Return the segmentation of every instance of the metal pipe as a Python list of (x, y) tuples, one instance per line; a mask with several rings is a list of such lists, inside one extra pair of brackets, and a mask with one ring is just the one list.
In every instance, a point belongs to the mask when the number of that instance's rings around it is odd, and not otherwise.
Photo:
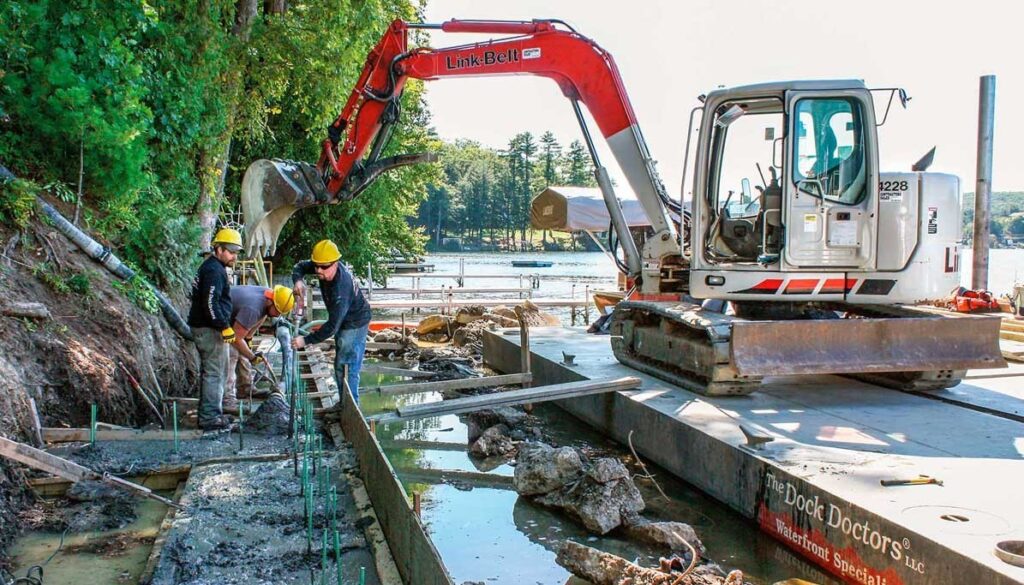
[(570, 100), (580, 126), (588, 149), (595, 167), (595, 175), (611, 218), (614, 229), (619, 236), (620, 244), (624, 252), (626, 266), (629, 272), (628, 276), (635, 278), (641, 274), (642, 266), (640, 255), (622, 212), (620, 204), (616, 196), (607, 170), (601, 163), (581, 109), (577, 100)]
[(995, 75), (987, 75), (980, 78), (979, 93), (978, 142), (973, 242), (972, 288), (976, 290), (987, 290), (988, 286), (990, 220), (990, 208), (994, 128), (995, 86)]

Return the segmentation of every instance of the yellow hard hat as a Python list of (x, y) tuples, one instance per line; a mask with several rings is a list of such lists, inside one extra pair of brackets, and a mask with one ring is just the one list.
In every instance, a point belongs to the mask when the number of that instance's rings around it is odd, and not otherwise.
[(295, 295), (292, 289), (281, 285), (276, 285), (273, 289), (273, 301), (276, 308), (282, 315), (287, 314), (292, 311), (296, 302)]
[(242, 239), (241, 235), (237, 230), (230, 228), (222, 228), (217, 232), (212, 241), (212, 246), (221, 245), (232, 249), (232, 245), (235, 252), (242, 248)]
[(333, 241), (324, 239), (314, 245), (311, 257), (312, 261), (316, 264), (329, 264), (338, 261), (341, 256), (340, 252), (337, 246)]

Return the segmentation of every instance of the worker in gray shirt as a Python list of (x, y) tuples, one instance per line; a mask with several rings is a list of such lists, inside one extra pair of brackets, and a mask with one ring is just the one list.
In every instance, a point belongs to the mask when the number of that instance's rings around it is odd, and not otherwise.
[(260, 286), (236, 286), (231, 288), (230, 293), (232, 304), (232, 327), (236, 334), (236, 340), (230, 344), (223, 404), (225, 409), (237, 409), (237, 399), (252, 397), (252, 367), (266, 361), (262, 353), (253, 351), (249, 345), (252, 338), (267, 317), (274, 318), (290, 312), (295, 305), (295, 295), (291, 289), (278, 285), (272, 289)]

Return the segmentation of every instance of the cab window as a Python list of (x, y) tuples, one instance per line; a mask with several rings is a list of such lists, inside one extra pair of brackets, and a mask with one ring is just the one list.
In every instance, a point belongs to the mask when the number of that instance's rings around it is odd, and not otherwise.
[(795, 127), (793, 179), (800, 191), (842, 204), (854, 205), (860, 203), (867, 194), (863, 120), (859, 102), (845, 98), (811, 98), (798, 100), (795, 107)]

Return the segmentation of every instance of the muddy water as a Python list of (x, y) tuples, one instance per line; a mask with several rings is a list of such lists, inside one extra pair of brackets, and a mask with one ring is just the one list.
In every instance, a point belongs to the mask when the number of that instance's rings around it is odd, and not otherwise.
[[(44, 568), (44, 583), (62, 583), (80, 585), (107, 585), (123, 583), (137, 583), (144, 569), (160, 525), (168, 508), (156, 501), (146, 499), (136, 501), (137, 519), (123, 529), (67, 534), (62, 548)], [(34, 565), (42, 565), (60, 545), (61, 532), (28, 532), (17, 540), (9, 551), (15, 575), (23, 578), (27, 569)], [(163, 493), (169, 498), (172, 493)]]
[[(569, 518), (519, 498), (513, 490), (457, 485), (418, 483), (409, 479), (410, 471), (424, 468), (481, 471), (501, 475), (512, 475), (513, 467), (475, 460), (465, 452), (451, 450), (451, 443), (466, 443), (467, 427), (456, 416), (452, 415), (378, 426), (377, 436), (408, 491), (422, 494), (422, 517), (455, 582), (480, 581), (485, 583), (563, 585), (569, 574), (555, 563), (556, 553), (563, 540), (571, 539), (650, 566), (667, 552), (610, 536), (594, 537)], [(757, 526), (661, 469), (647, 465), (669, 499), (662, 498), (652, 483), (638, 478), (637, 483), (647, 505), (647, 515), (654, 519), (682, 521), (693, 525), (708, 550), (708, 557), (726, 569), (741, 568), (750, 582), (764, 585), (794, 577), (824, 584), (838, 583), (760, 532)], [(603, 455), (626, 456), (629, 450), (608, 439), (574, 417), (551, 405), (541, 404), (533, 411), (543, 422), (544, 431), (559, 445), (570, 445)], [(437, 393), (387, 397), (367, 393), (361, 397), (361, 406), (367, 415), (403, 404), (430, 402), (442, 399)], [(430, 441), (447, 444), (444, 449), (398, 448), (393, 441)], [(363, 375), (363, 386), (397, 382), (389, 376)]]

